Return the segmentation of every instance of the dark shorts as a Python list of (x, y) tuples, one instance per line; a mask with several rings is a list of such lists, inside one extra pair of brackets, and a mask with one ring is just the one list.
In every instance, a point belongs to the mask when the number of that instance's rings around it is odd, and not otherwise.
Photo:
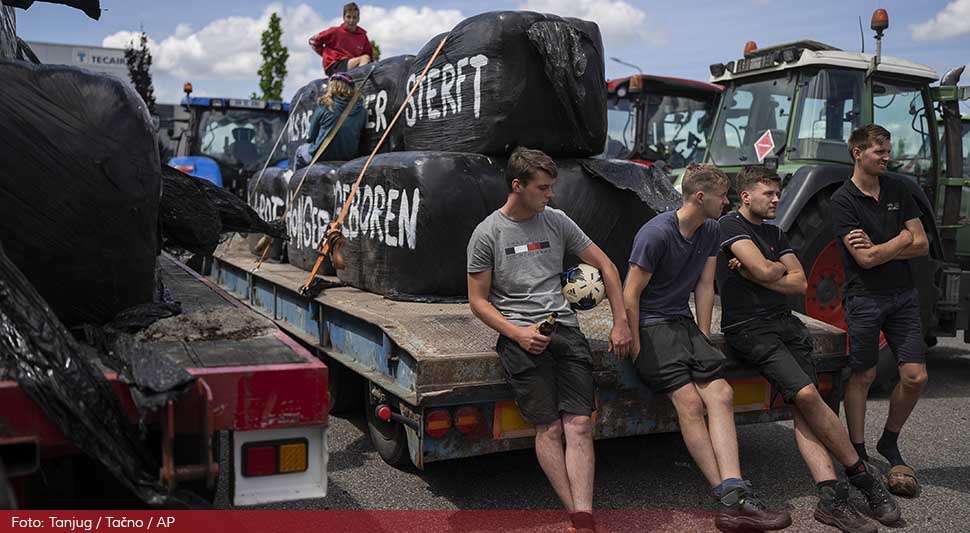
[(691, 382), (710, 382), (723, 377), (723, 368), (726, 360), (724, 355), (710, 343), (709, 339), (700, 332), (693, 317), (680, 317), (671, 320), (646, 326), (640, 326), (640, 351), (634, 365), (641, 380), (655, 393), (667, 393), (672, 392)]
[(790, 313), (783, 313), (750, 321), (723, 331), (726, 341), (738, 358), (755, 367), (777, 388), (786, 402), (791, 403), (798, 391), (811, 384), (817, 385), (817, 377), (813, 356), (813, 343), (807, 329), (801, 321)]
[(349, 59), (344, 59), (331, 64), (329, 68), (325, 69), (325, 73), (329, 76), (336, 73), (341, 72), (346, 72), (348, 69), (348, 65)]
[(925, 363), (925, 353), (918, 290), (914, 288), (888, 294), (874, 294), (850, 295), (845, 298), (843, 305), (848, 326), (849, 352), (849, 367), (855, 369), (868, 369), (874, 367), (878, 361), (880, 330), (882, 331), (899, 364), (906, 363)]
[(588, 341), (579, 329), (559, 324), (556, 329), (546, 350), (537, 355), (530, 354), (521, 348), (518, 343), (504, 336), (500, 336), (496, 348), (506, 373), (506, 379), (512, 388), (515, 399), (524, 420), (535, 425), (549, 424), (560, 419), (563, 413), (584, 416), (589, 416), (595, 409), (595, 386), (593, 378), (592, 355)]

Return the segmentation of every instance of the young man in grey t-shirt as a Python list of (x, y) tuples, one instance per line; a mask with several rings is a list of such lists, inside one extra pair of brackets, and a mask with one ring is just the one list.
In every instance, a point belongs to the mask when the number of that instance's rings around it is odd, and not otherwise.
[[(563, 212), (548, 207), (557, 170), (554, 162), (543, 152), (519, 147), (513, 153), (508, 161), (507, 180), (510, 191), (506, 203), (479, 224), (468, 243), (467, 258), (469, 301), (472, 312), (500, 335), (496, 347), (523, 418), (536, 426), (535, 448), (541, 466), (569, 513), (576, 530), (596, 529), (591, 515), (594, 471), (591, 413), (595, 409), (591, 354), (588, 342), (579, 329), (578, 320), (562, 294), (559, 280), (565, 254), (570, 252), (601, 271), (613, 315), (610, 348), (619, 358), (627, 354), (632, 337), (622, 302), (621, 283), (617, 269), (601, 249)], [(539, 324), (553, 312), (558, 313), (557, 328), (548, 336), (539, 332)], [(562, 445), (563, 433), (566, 441), (565, 452)]]

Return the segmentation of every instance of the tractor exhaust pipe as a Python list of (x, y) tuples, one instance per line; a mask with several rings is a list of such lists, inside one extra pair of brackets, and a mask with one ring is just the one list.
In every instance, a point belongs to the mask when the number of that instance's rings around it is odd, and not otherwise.
[[(943, 142), (946, 152), (946, 176), (947, 180), (944, 190), (944, 199), (942, 219), (942, 225), (944, 229), (942, 243), (945, 259), (949, 261), (955, 260), (956, 250), (956, 240), (954, 230), (950, 229), (958, 224), (961, 210), (962, 190), (961, 180), (963, 167), (962, 126), (958, 95), (954, 94), (954, 98), (941, 102), (944, 133)], [(950, 87), (955, 91), (959, 91), (957, 87), (966, 66), (962, 66), (946, 71), (940, 82), (941, 88)]]

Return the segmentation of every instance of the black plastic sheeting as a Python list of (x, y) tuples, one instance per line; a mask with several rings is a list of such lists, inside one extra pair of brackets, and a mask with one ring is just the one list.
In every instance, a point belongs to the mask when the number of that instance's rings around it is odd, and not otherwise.
[(102, 373), (54, 314), (51, 309), (13, 262), (9, 260), (0, 245), (0, 364), (6, 377), (14, 379), (24, 391), (69, 440), (89, 456), (99, 461), (124, 485), (152, 507), (175, 507), (204, 506), (202, 502), (188, 494), (167, 495), (158, 484), (158, 465), (131, 425), (118, 399)]
[[(679, 206), (679, 196), (664, 173), (655, 174), (649, 167), (625, 161), (608, 161), (592, 159), (557, 159), (558, 175), (554, 187), (554, 197), (550, 203), (553, 207), (563, 210), (609, 257), (619, 270), (621, 277), (625, 275), (634, 237), (644, 223), (660, 213)], [(578, 258), (567, 256), (564, 260), (564, 269), (579, 262)], [(645, 181), (648, 185), (638, 186), (638, 192), (632, 189), (630, 184), (638, 184)], [(652, 189), (660, 189), (660, 193), (655, 194), (647, 193)]]
[(27, 43), (22, 39), (18, 37), (17, 40), (18, 46), (17, 55), (17, 59), (35, 64), (39, 64), (42, 63)]
[[(384, 59), (347, 72), (354, 81), (360, 83), (373, 69), (373, 73), (363, 86), (361, 98), (368, 115), (361, 137), (358, 155), (365, 156), (371, 153), (390, 125), (391, 121), (403, 103), (407, 92), (405, 86), (408, 75), (414, 63), (414, 55), (402, 55)], [(404, 150), (403, 125), (404, 119), (403, 113), (381, 146), (379, 153)]]
[(226, 235), (234, 232), (267, 234), (283, 241), (286, 237), (283, 221), (272, 224), (264, 222), (257, 212), (232, 193), (205, 180), (184, 173), (167, 165), (161, 165), (161, 174), (164, 185), (164, 190), (160, 205), (159, 221), (163, 237), (163, 247), (173, 251), (183, 250), (202, 255), (209, 255)]
[(18, 45), (16, 33), (16, 14), (13, 8), (6, 5), (0, 0), (0, 59), (14, 59), (18, 58)]
[[(60, 4), (76, 8), (82, 11), (91, 18), (96, 20), (100, 19), (101, 11), (99, 0), (39, 0), (45, 3)], [(36, 0), (2, 0), (5, 5), (27, 10)]]
[[(339, 279), (346, 284), (393, 298), (407, 299), (414, 296), (454, 298), (466, 296), (465, 250), (472, 232), (479, 222), (505, 202), (507, 187), (504, 180), (504, 161), (477, 154), (430, 152), (398, 152), (377, 155), (372, 162), (343, 224), (346, 243), (343, 248), (345, 269), (337, 272)], [(343, 204), (366, 159), (360, 158), (340, 166), (336, 177), (341, 193), (336, 205)]]
[(290, 117), (286, 137), (289, 168), (296, 169), (295, 158), (296, 150), (300, 145), (309, 142), (308, 135), (311, 117), (317, 106), (317, 99), (325, 93), (327, 83), (327, 79), (317, 79), (308, 83), (296, 91), (290, 103)]
[[(302, 269), (311, 271), (319, 255), (316, 250), (316, 244), (321, 241), (331, 221), (337, 217), (343, 204), (337, 203), (336, 199), (347, 197), (343, 193), (337, 194), (338, 169), (342, 163), (318, 163), (311, 167), (297, 196), (296, 188), (303, 177), (304, 169), (298, 170), (291, 179), (289, 185), (289, 195), (291, 199), (291, 205), (287, 218), (287, 229), (290, 239), (287, 245), (287, 255), (289, 263)], [(321, 267), (321, 274), (332, 276), (335, 272), (328, 255)]]
[(65, 324), (91, 323), (103, 324), (123, 309), (151, 300), (159, 245), (157, 222), (161, 180), (155, 131), (142, 99), (128, 85), (113, 78), (70, 67), (35, 65), (0, 59), (0, 177), (0, 236), (10, 258), (27, 276)]
[[(295, 172), (289, 169), (274, 167), (267, 168), (257, 183), (258, 174), (249, 180), (250, 188), (248, 194), (250, 206), (262, 221), (273, 223), (284, 228), (285, 224), (282, 218), (288, 205), (288, 184), (294, 175), (302, 176), (304, 169), (299, 169)], [(283, 239), (273, 238), (269, 245), (270, 249), (266, 257), (272, 260), (282, 260), (286, 244)], [(264, 251), (259, 246), (261, 242), (265, 245), (267, 241), (261, 233), (250, 233), (246, 238), (250, 251), (260, 257)]]
[[(448, 40), (405, 110), (404, 144), (407, 150), (437, 150), (506, 156), (514, 146), (526, 146), (558, 156), (590, 156), (602, 152), (606, 139), (606, 87), (602, 40), (598, 27), (592, 22), (522, 11), (488, 12), (469, 18), (458, 24), (448, 35)], [(410, 89), (440, 42), (440, 36), (433, 39), (417, 54), (404, 89)]]

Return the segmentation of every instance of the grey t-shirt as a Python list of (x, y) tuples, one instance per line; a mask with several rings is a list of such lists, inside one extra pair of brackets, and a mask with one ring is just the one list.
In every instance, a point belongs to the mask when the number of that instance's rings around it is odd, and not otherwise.
[(578, 320), (561, 292), (560, 278), (565, 253), (578, 254), (592, 244), (591, 239), (562, 211), (547, 206), (543, 211), (526, 220), (514, 221), (498, 210), (486, 217), (475, 229), (468, 244), (467, 253), (467, 272), (474, 273), (492, 270), (492, 279), (489, 300), (510, 322), (520, 326), (536, 324), (553, 312), (559, 313), (558, 321), (567, 326), (578, 327)]
[(718, 223), (714, 220), (706, 220), (688, 240), (680, 232), (676, 211), (670, 211), (656, 216), (642, 226), (635, 237), (629, 262), (652, 274), (650, 281), (640, 296), (639, 307), (639, 325), (644, 326), (680, 316), (692, 317), (689, 305), (690, 294), (694, 289), (709, 258), (716, 257), (719, 249), (719, 234)]

